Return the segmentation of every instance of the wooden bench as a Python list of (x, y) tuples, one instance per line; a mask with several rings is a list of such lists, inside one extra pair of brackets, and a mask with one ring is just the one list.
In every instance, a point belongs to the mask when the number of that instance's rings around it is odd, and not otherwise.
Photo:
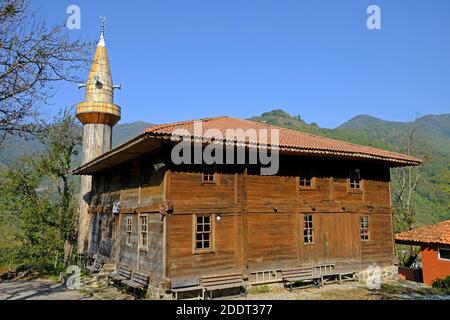
[(131, 279), (127, 280), (121, 281), (121, 284), (127, 288), (133, 295), (137, 297), (141, 297), (144, 293), (145, 296), (145, 290), (148, 288), (150, 280), (150, 275), (144, 271), (136, 270), (132, 272), (132, 274)]
[(242, 274), (238, 273), (233, 273), (231, 274), (216, 275), (206, 276), (202, 277), (201, 281), (201, 285), (203, 288), (203, 300), (207, 297), (212, 300), (213, 296), (212, 295), (213, 291), (218, 290), (228, 289), (235, 288), (244, 288), (244, 293), (245, 298), (247, 295), (247, 283), (243, 278)]
[(198, 292), (197, 299), (203, 298), (203, 288), (200, 283), (200, 279), (198, 278), (192, 278), (188, 279), (176, 279), (172, 280), (171, 285), (171, 291), (174, 295), (176, 300), (178, 300), (178, 295), (179, 293), (196, 291)]
[(293, 284), (297, 282), (312, 282), (315, 286), (320, 287), (322, 282), (322, 276), (314, 273), (314, 268), (310, 266), (308, 267), (302, 267), (290, 269), (282, 270), (282, 280), (285, 287), (288, 286), (291, 292), (293, 289)]
[(336, 268), (334, 263), (329, 263), (331, 264), (323, 264), (315, 265), (314, 268), (314, 273), (320, 275), (325, 275), (333, 273), (335, 269)]
[(322, 275), (322, 280), (323, 284), (326, 284), (332, 282), (339, 282), (341, 285), (343, 282), (350, 281), (357, 281), (359, 280), (358, 276), (358, 272), (356, 269), (350, 268), (335, 268), (331, 273), (325, 274)]
[(117, 268), (116, 272), (108, 274), (108, 285), (109, 285), (111, 280), (114, 285), (118, 285), (121, 281), (123, 281), (131, 279), (132, 271), (132, 269), (125, 265), (121, 264)]
[(94, 274), (99, 272), (102, 268), (104, 264), (104, 260), (100, 258), (96, 258), (98, 259), (95, 259), (94, 264), (91, 265), (86, 268), (89, 272), (90, 274)]

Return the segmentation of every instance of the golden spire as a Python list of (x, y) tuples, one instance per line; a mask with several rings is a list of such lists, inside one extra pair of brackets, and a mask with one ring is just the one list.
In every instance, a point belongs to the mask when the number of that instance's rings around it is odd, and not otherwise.
[(121, 116), (120, 107), (114, 104), (114, 89), (120, 87), (113, 84), (104, 35), (104, 26), (105, 18), (101, 16), (101, 28), (100, 37), (89, 74), (88, 79), (85, 85), (85, 101), (77, 105), (77, 117), (83, 124), (92, 123), (103, 123), (113, 126), (119, 121)]

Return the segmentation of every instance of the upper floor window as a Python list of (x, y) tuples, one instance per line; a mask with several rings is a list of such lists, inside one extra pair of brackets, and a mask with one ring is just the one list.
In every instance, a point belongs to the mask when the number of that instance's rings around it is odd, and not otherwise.
[(444, 260), (450, 260), (450, 249), (442, 248), (440, 248), (438, 249), (439, 253), (439, 259)]
[(148, 218), (146, 215), (140, 217), (140, 237), (139, 246), (141, 250), (147, 250), (148, 248)]
[(213, 225), (212, 216), (210, 215), (195, 215), (195, 251), (211, 251), (213, 247), (212, 245), (213, 237), (213, 228), (212, 223)]
[(360, 216), (360, 237), (362, 241), (368, 241), (369, 239), (369, 216)]
[(104, 191), (107, 192), (111, 191), (111, 179), (108, 173), (105, 177), (104, 184), (105, 184), (104, 187)]
[(132, 217), (127, 217), (126, 220), (126, 244), (127, 246), (131, 246), (132, 244), (132, 240), (131, 242), (132, 236)]
[(148, 165), (144, 163), (141, 168), (141, 187), (149, 187), (152, 173), (152, 166)]
[(123, 189), (128, 189), (130, 185), (130, 179), (131, 171), (129, 167), (124, 167), (121, 172), (121, 177), (120, 175), (121, 180), (121, 184)]
[(352, 189), (361, 189), (361, 174), (360, 169), (351, 169), (350, 172), (350, 179), (349, 177), (350, 187)]
[(301, 187), (303, 187), (308, 188), (313, 186), (313, 174), (311, 169), (301, 169), (300, 172), (299, 183)]
[(208, 165), (203, 167), (202, 178), (202, 182), (210, 183), (214, 183), (216, 180), (216, 168), (217, 167)]
[(313, 218), (313, 214), (305, 214), (304, 217), (304, 226), (303, 230), (304, 236), (304, 244), (310, 244), (314, 243), (314, 231)]

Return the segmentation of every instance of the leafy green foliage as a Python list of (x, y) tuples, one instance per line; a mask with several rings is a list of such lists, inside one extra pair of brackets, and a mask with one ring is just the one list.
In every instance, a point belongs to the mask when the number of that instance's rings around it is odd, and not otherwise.
[(61, 114), (45, 136), (39, 137), (44, 149), (18, 159), (8, 168), (2, 171), (0, 177), (0, 221), (7, 237), (0, 239), (0, 265), (14, 265), (23, 264), (45, 270), (61, 268), (68, 261), (71, 252), (65, 252), (65, 248), (73, 248), (77, 236), (76, 232), (75, 183), (70, 178), (71, 158), (77, 154), (76, 148), (81, 143), (81, 138), (74, 124), (74, 118), (68, 109)]
[(449, 295), (450, 293), (450, 276), (445, 277), (447, 278), (439, 278), (433, 281), (432, 286), (432, 287), (440, 290), (445, 294)]

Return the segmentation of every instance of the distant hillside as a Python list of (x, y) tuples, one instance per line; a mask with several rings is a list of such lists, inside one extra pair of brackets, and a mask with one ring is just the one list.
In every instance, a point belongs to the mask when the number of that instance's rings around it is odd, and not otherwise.
[(418, 156), (425, 159), (422, 176), (416, 192), (414, 198), (418, 213), (418, 224), (422, 225), (444, 220), (450, 219), (450, 199), (442, 192), (442, 187), (450, 182), (442, 180), (443, 172), (450, 169), (450, 114), (438, 115), (428, 115), (420, 118), (413, 122), (397, 122), (387, 121), (366, 115), (359, 115), (335, 129), (320, 128), (314, 123), (308, 124), (298, 116), (292, 116), (282, 110), (275, 110), (250, 119), (257, 121), (341, 140), (401, 152), (399, 147), (414, 126), (416, 127), (414, 138), (413, 153)]
[[(14, 136), (8, 136), (0, 148), (0, 165), (6, 165), (12, 161), (26, 154), (30, 154), (34, 151), (38, 151), (41, 147), (39, 143), (31, 139), (26, 139)], [(153, 125), (149, 123), (140, 121), (116, 125), (113, 130), (112, 145), (116, 146), (143, 132), (148, 127)], [(74, 166), (79, 164), (81, 160), (81, 153), (74, 161)], [(80, 132), (81, 130), (81, 126), (79, 126)]]

